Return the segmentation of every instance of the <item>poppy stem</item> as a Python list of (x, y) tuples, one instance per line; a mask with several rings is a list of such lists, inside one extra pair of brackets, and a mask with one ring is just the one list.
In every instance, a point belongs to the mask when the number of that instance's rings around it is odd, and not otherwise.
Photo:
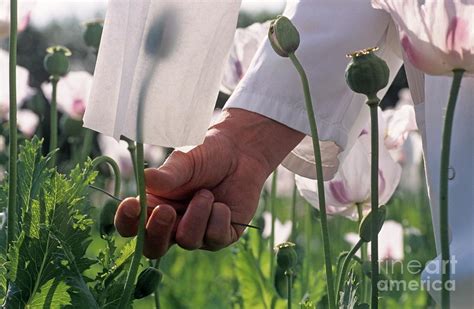
[(293, 272), (290, 268), (289, 270), (285, 271), (285, 275), (287, 278), (287, 291), (288, 295), (287, 302), (287, 308), (290, 309), (292, 308), (292, 286)]
[[(379, 155), (378, 130), (378, 106), (380, 101), (377, 97), (368, 99), (367, 103), (370, 109), (371, 127), (371, 213), (377, 214), (379, 205), (378, 194)], [(379, 275), (378, 252), (378, 220), (372, 220), (371, 223), (371, 293), (372, 291), (371, 300), (371, 309), (378, 309), (378, 285)]]
[(16, 238), (17, 210), (17, 171), (18, 151), (17, 128), (17, 109), (16, 86), (16, 75), (17, 53), (17, 0), (10, 0), (10, 37), (9, 60), (9, 134), (9, 156), (8, 209), (7, 219), (8, 217), (7, 242), (9, 247)]
[[(51, 76), (50, 79), (52, 86), (52, 95), (50, 105), (50, 133), (49, 148), (49, 152), (53, 152), (57, 149), (58, 145), (58, 130), (57, 107), (57, 85), (60, 77), (55, 76)], [(54, 167), (56, 163), (56, 155), (58, 154), (53, 154), (50, 163), (50, 167)]]
[(353, 257), (361, 247), (364, 243), (361, 238), (356, 244), (349, 252), (346, 256), (342, 264), (341, 271), (339, 272), (339, 276), (336, 291), (338, 303), (339, 303), (340, 295), (340, 291), (343, 286), (345, 277), (347, 272), (347, 270)]
[(84, 127), (84, 131), (83, 144), (82, 145), (80, 159), (82, 160), (79, 162), (84, 162), (90, 154), (92, 147), (93, 140), (94, 136), (94, 132), (92, 130), (85, 128)]
[(113, 195), (111, 195), (107, 193), (107, 195), (111, 196), (115, 199), (117, 199), (120, 194), (121, 188), (121, 175), (119, 167), (117, 163), (111, 158), (107, 156), (99, 156), (92, 161), (92, 165), (95, 169), (96, 168), (103, 163), (106, 163), (112, 168), (114, 176), (114, 191)]
[(334, 290), (334, 282), (330, 248), (329, 237), (325, 199), (324, 182), (320, 147), (317, 127), (312, 102), (308, 80), (305, 72), (301, 64), (294, 53), (290, 53), (289, 57), (299, 74), (302, 82), (307, 113), (310, 126), (313, 144), (313, 149), (315, 157), (317, 184), (319, 203), (321, 224), (321, 228), (323, 243), (325, 263), (328, 299), (330, 309), (336, 309), (336, 300)]
[(442, 283), (441, 300), (442, 309), (449, 309), (450, 305), (450, 294), (446, 286), (450, 279), (450, 264), (451, 260), (449, 244), (449, 231), (448, 190), (450, 153), (452, 130), (456, 103), (460, 88), (461, 82), (464, 72), (462, 69), (453, 70), (453, 79), (446, 111), (442, 139), (441, 157), (440, 178), (440, 193), (439, 200), (440, 221), (441, 255), (442, 259), (441, 276)]
[(269, 249), (270, 249), (270, 279), (273, 280), (274, 272), (274, 249), (275, 243), (274, 245), (275, 235), (275, 226), (276, 212), (275, 214), (276, 206), (276, 190), (278, 174), (277, 170), (275, 170), (272, 175), (271, 191), (270, 196), (270, 201), (271, 223), (271, 229)]

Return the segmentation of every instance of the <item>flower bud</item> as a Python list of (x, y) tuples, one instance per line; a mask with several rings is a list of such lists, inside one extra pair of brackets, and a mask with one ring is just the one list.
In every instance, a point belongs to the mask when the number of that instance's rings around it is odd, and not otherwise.
[(297, 262), (297, 254), (295, 250), (295, 244), (290, 242), (285, 242), (281, 244), (280, 244), (275, 247), (277, 254), (276, 253), (277, 263), (278, 267), (284, 270), (287, 270), (295, 266)]
[(155, 292), (162, 279), (162, 275), (161, 271), (153, 267), (148, 267), (141, 272), (138, 277), (137, 282), (135, 287), (134, 296), (135, 299), (140, 299), (150, 295)]
[(271, 22), (268, 35), (271, 45), (277, 54), (283, 57), (288, 57), (290, 54), (295, 52), (299, 46), (300, 42), (300, 39), (298, 31), (291, 21), (287, 17), (283, 16), (279, 16)]
[(71, 56), (71, 51), (65, 47), (61, 46), (52, 46), (47, 49), (47, 54), (44, 59), (44, 68), (50, 75), (54, 77), (58, 77), (63, 76), (67, 74), (69, 70), (69, 61), (68, 57)]
[(376, 220), (377, 224), (377, 232), (380, 232), (381, 229), (385, 220), (386, 213), (386, 209), (383, 205), (378, 208), (375, 217), (371, 211), (367, 216), (366, 215), (363, 219), (360, 224), (359, 229), (359, 235), (361, 239), (365, 242), (370, 242), (371, 240), (371, 225), (373, 220)]
[(389, 74), (389, 69), (385, 61), (373, 53), (379, 48), (370, 48), (346, 55), (351, 58), (351, 60), (346, 69), (345, 75), (347, 84), (355, 92), (365, 94), (369, 99), (375, 99), (378, 91), (384, 88), (388, 84)]
[(117, 210), (118, 206), (118, 202), (114, 200), (108, 200), (107, 202), (102, 209), (100, 215), (99, 226), (100, 234), (103, 236), (112, 234), (115, 230), (114, 221), (115, 214)]
[(83, 35), (83, 38), (87, 46), (95, 48), (97, 51), (99, 48), (100, 42), (103, 29), (103, 21), (101, 20), (96, 20), (98, 21), (94, 21), (86, 23), (86, 28)]

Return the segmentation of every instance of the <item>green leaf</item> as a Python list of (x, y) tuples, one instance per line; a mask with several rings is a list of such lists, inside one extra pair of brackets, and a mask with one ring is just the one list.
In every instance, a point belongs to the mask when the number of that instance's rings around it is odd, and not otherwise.
[(8, 257), (8, 276), (10, 280), (4, 305), (8, 308), (41, 307), (42, 302), (48, 308), (57, 308), (70, 304), (76, 308), (97, 308), (97, 305), (86, 283), (82, 273), (90, 267), (93, 261), (84, 257), (91, 240), (90, 235), (92, 220), (80, 211), (84, 201), (85, 188), (93, 182), (96, 174), (92, 170), (90, 160), (72, 170), (69, 177), (62, 175), (46, 167), (51, 155), (41, 157), (41, 141), (35, 138), (31, 141), (27, 141), (21, 149), (19, 167), (19, 184), (20, 228), (22, 232), (18, 240), (9, 248)]
[(356, 293), (357, 293), (358, 284), (356, 281), (355, 276), (353, 271), (351, 270), (349, 275), (349, 279), (345, 282), (342, 293), (341, 294), (339, 306), (340, 309), (352, 309), (356, 308), (357, 302), (357, 297)]
[(71, 304), (71, 298), (68, 292), (69, 287), (66, 283), (59, 281), (55, 279), (52, 279), (47, 282), (40, 288), (39, 292), (35, 294), (30, 303), (29, 308), (34, 309), (41, 309), (45, 308), (58, 309), (63, 306)]
[[(240, 294), (242, 296), (245, 308), (277, 308), (285, 306), (285, 302), (281, 300), (277, 300), (277, 296), (273, 288), (270, 280), (264, 276), (260, 268), (259, 263), (255, 257), (252, 254), (250, 250), (246, 249), (244, 245), (240, 243), (239, 247), (234, 259), (235, 272), (239, 283)], [(272, 307), (272, 302), (275, 302), (276, 307)]]

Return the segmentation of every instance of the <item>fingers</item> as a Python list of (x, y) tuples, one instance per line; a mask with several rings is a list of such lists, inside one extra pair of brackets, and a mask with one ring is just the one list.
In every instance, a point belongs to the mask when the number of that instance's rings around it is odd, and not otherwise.
[(205, 248), (209, 250), (218, 250), (223, 248), (229, 245), (237, 239), (237, 235), (235, 230), (231, 225), (231, 212), (228, 206), (222, 203), (216, 202), (213, 206), (211, 214), (209, 220), (207, 230), (205, 236)]
[(122, 201), (118, 208), (114, 219), (116, 228), (119, 234), (124, 237), (131, 237), (137, 234), (138, 228), (138, 224), (140, 212), (140, 208), (139, 201), (135, 198), (127, 198)]
[(202, 247), (204, 237), (213, 206), (214, 198), (212, 192), (205, 190), (201, 190), (194, 196), (189, 205), (177, 228), (176, 237), (176, 242), (182, 247), (189, 250), (197, 249)]
[(144, 249), (143, 254), (150, 259), (155, 259), (164, 255), (170, 246), (170, 241), (174, 225), (177, 217), (174, 208), (165, 204), (156, 207), (153, 211), (146, 226), (146, 232)]
[(194, 164), (191, 155), (175, 150), (160, 168), (156, 169), (145, 169), (145, 175), (147, 191), (148, 192), (155, 195), (162, 195), (178, 188), (189, 182), (193, 174)]

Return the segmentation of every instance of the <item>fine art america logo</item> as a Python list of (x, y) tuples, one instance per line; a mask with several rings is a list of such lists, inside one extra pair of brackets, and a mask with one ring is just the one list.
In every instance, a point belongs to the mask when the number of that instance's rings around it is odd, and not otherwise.
[[(380, 266), (381, 273), (390, 274), (398, 273), (404, 275), (405, 270), (412, 275), (417, 275), (424, 271), (424, 275), (422, 279), (404, 280), (381, 278), (378, 283), (378, 287), (380, 291), (416, 291), (420, 290), (433, 291), (437, 292), (443, 289), (441, 278), (441, 274), (446, 272), (447, 261), (432, 261), (425, 265), (417, 260), (410, 260), (405, 265), (400, 261), (383, 261)], [(445, 282), (444, 288), (450, 291), (455, 291), (455, 281), (452, 276), (456, 273), (456, 267), (457, 261), (454, 257), (450, 262), (451, 275), (449, 280)]]

